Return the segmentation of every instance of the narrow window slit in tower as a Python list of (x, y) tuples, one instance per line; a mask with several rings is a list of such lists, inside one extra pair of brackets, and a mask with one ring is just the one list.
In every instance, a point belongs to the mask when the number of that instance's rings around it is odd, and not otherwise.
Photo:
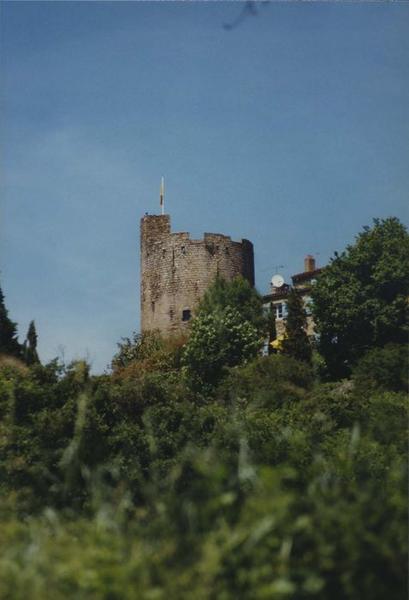
[(189, 309), (184, 309), (182, 312), (182, 321), (184, 321), (185, 322), (190, 320), (191, 316), (191, 310)]

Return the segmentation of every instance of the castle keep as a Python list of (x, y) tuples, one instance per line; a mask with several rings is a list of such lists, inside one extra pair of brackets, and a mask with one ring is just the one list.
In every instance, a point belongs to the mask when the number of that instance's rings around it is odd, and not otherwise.
[(248, 240), (232, 241), (230, 237), (219, 234), (205, 233), (203, 240), (192, 240), (187, 232), (171, 233), (170, 215), (145, 215), (141, 220), (140, 240), (141, 244), (141, 332), (157, 329), (166, 334), (177, 333), (185, 329), (200, 300), (217, 275), (229, 281), (238, 275), (243, 275), (254, 287), (254, 255), (252, 243)]

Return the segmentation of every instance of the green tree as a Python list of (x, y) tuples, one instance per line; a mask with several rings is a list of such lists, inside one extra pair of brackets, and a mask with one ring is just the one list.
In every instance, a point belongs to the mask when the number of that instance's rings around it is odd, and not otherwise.
[(366, 227), (357, 237), (355, 244), (348, 246), (341, 255), (335, 254), (329, 265), (319, 277), (312, 291), (313, 311), (317, 332), (319, 336), (318, 348), (325, 360), (330, 377), (339, 378), (349, 374), (352, 366), (371, 348), (384, 346), (388, 343), (403, 343), (407, 338), (407, 327), (409, 284), (409, 236), (406, 229), (397, 218), (388, 218), (383, 220), (375, 219), (372, 228)]
[(199, 384), (217, 384), (222, 377), (224, 368), (235, 366), (255, 356), (259, 350), (261, 343), (260, 336), (255, 326), (243, 318), (237, 309), (228, 306), (224, 309), (212, 312), (207, 314), (203, 312), (192, 321), (191, 333), (183, 354), (183, 361), (192, 382)]
[(356, 387), (366, 393), (370, 390), (374, 392), (382, 390), (398, 391), (408, 391), (409, 354), (407, 344), (388, 344), (383, 348), (373, 348), (359, 360), (353, 371), (353, 379)]
[(17, 339), (17, 324), (10, 320), (8, 316), (8, 311), (5, 305), (3, 293), (0, 287), (0, 354), (5, 354), (17, 357), (21, 357), (22, 348)]
[(307, 326), (307, 317), (302, 298), (296, 289), (292, 288), (289, 293), (287, 301), (287, 309), (288, 313), (286, 321), (286, 326), (285, 337), (282, 343), (282, 351), (283, 353), (296, 359), (310, 363), (312, 355), (312, 348), (306, 332)]
[(23, 353), (24, 361), (29, 365), (35, 364), (40, 362), (37, 351), (37, 334), (34, 321), (31, 321), (28, 330), (27, 334), (26, 339), (23, 346)]
[(222, 311), (228, 307), (235, 309), (239, 314), (243, 320), (251, 323), (256, 327), (259, 332), (267, 333), (269, 329), (269, 322), (268, 318), (263, 312), (263, 302), (262, 297), (252, 285), (243, 276), (238, 276), (229, 282), (218, 276), (206, 292), (200, 304), (198, 314), (208, 314), (218, 311)]
[(157, 371), (161, 373), (176, 371), (180, 366), (181, 355), (186, 336), (182, 334), (167, 337), (163, 337), (158, 330), (153, 331), (148, 331), (141, 334), (133, 333), (132, 338), (124, 338), (118, 344), (118, 351), (113, 358), (111, 365), (113, 372), (115, 376), (136, 378), (142, 377), (148, 373)]
[(267, 316), (268, 326), (268, 354), (272, 354), (275, 352), (271, 345), (273, 341), (277, 338), (276, 319), (274, 307), (272, 303), (270, 303), (269, 308), (269, 312)]

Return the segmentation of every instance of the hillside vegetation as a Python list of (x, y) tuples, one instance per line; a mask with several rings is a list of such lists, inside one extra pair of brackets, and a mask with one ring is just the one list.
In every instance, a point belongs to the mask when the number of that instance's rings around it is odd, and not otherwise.
[(92, 377), (86, 362), (40, 364), (37, 353), (34, 323), (26, 345), (20, 347), (1, 294), (0, 328), (0, 599), (17, 599), (234, 600), (239, 599), (400, 600), (406, 596), (407, 562), (407, 299), (409, 295), (409, 245), (407, 232), (396, 219), (377, 221), (327, 267), (313, 291), (315, 317), (320, 338), (311, 346), (303, 331), (304, 309), (296, 297), (291, 304), (287, 340), (279, 353), (261, 357), (259, 351), (264, 339), (276, 336), (271, 316), (263, 314), (260, 296), (240, 278), (229, 284), (220, 280), (208, 291), (191, 326), (190, 338), (163, 339), (156, 331), (121, 341), (109, 373)]

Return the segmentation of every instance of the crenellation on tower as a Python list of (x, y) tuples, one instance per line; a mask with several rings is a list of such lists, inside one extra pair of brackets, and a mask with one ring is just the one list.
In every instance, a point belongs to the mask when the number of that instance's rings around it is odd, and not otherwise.
[(248, 240), (232, 241), (230, 236), (216, 233), (205, 233), (202, 240), (191, 239), (189, 232), (171, 232), (170, 215), (145, 215), (141, 220), (141, 332), (157, 329), (166, 334), (176, 333), (185, 330), (207, 288), (212, 284), (217, 275), (229, 280), (239, 275), (244, 276), (254, 286), (254, 255), (252, 243)]

